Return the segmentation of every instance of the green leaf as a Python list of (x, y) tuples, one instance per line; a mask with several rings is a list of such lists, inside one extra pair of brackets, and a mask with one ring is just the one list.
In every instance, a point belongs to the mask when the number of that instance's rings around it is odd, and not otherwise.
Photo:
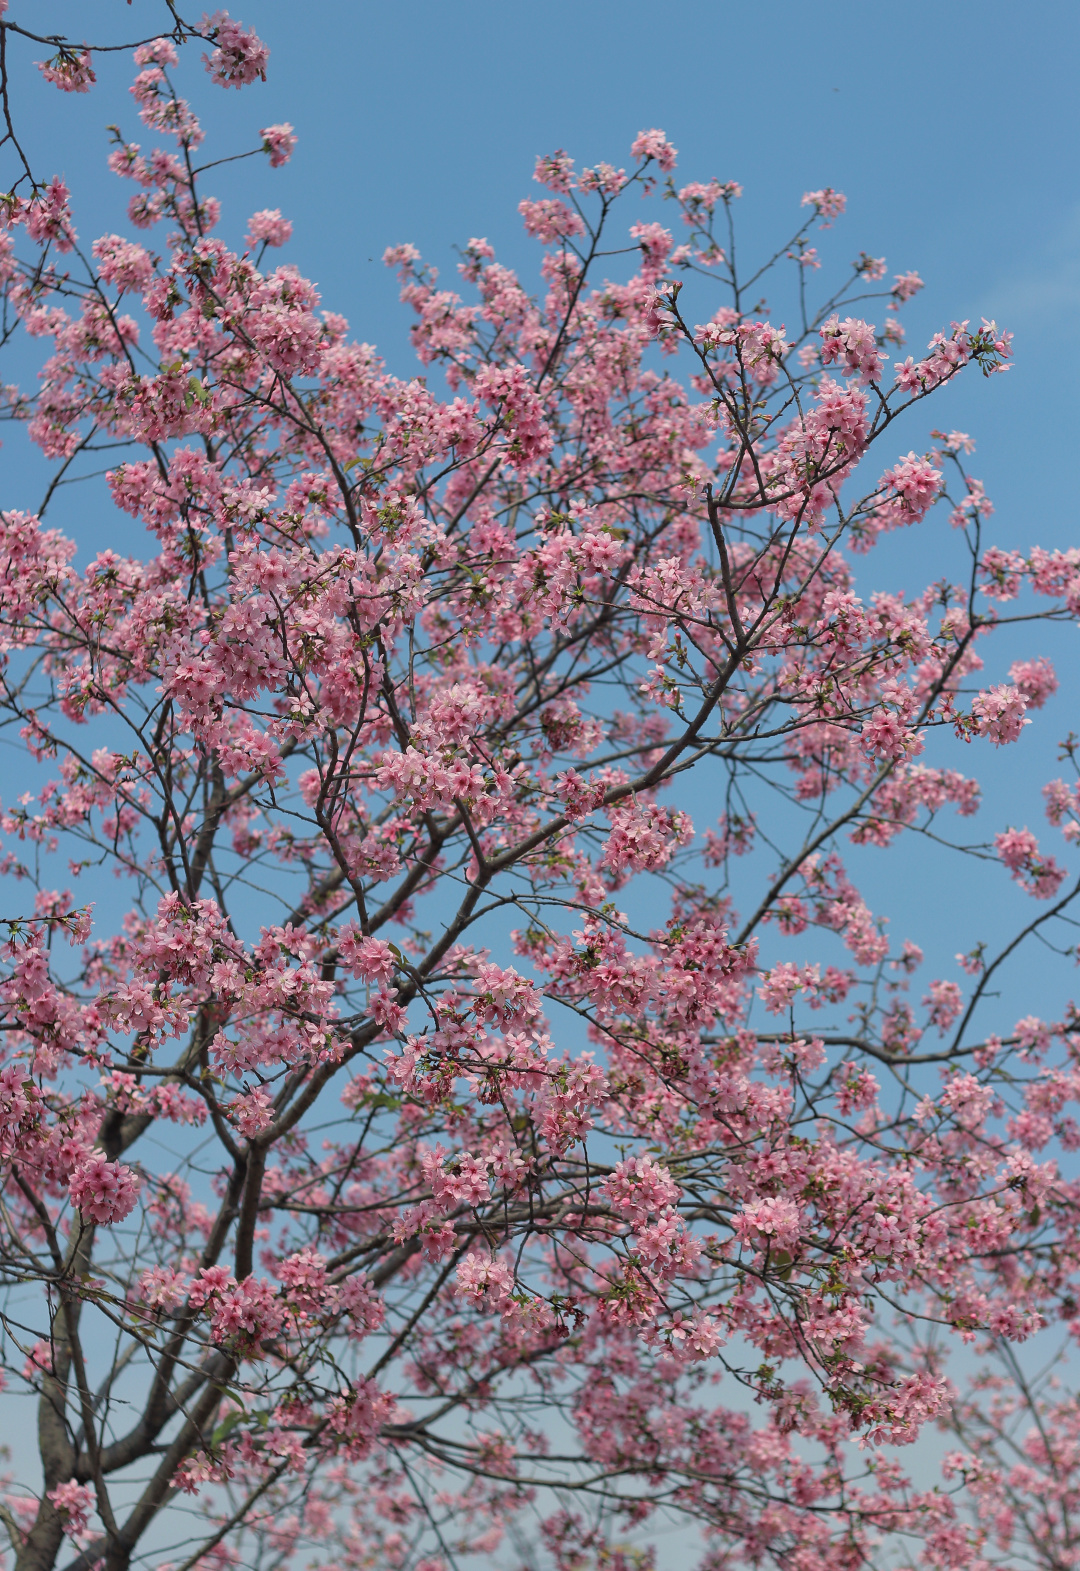
[(216, 1446), (222, 1443), (245, 1418), (245, 1413), (240, 1410), (234, 1410), (217, 1426), (212, 1435), (212, 1444)]

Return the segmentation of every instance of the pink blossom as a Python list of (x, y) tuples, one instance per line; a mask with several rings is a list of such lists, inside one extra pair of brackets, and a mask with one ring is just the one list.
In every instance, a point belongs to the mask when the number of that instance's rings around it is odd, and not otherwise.
[(314, 288), (293, 269), (280, 267), (256, 288), (251, 297), (253, 310), (246, 327), (256, 346), (274, 371), (285, 376), (309, 375), (318, 369), (322, 328), (312, 309), (318, 298)]
[(846, 197), (829, 186), (819, 190), (806, 192), (802, 198), (801, 206), (812, 206), (823, 222), (823, 227), (829, 227), (832, 219), (842, 214), (846, 208)]
[(864, 252), (854, 264), (855, 270), (869, 281), (876, 281), (884, 276), (886, 269), (886, 258), (875, 258)]
[(215, 1341), (242, 1348), (250, 1355), (258, 1356), (259, 1343), (275, 1336), (281, 1328), (284, 1318), (284, 1307), (271, 1283), (261, 1278), (248, 1277), (244, 1281), (224, 1287), (214, 1300), (211, 1322)]
[(100, 275), (105, 282), (126, 291), (140, 291), (146, 288), (154, 275), (153, 260), (143, 247), (111, 234), (94, 242), (92, 249), (100, 264)]
[[(1026, 565), (1025, 559), (1020, 553), (1004, 551), (996, 547), (990, 547), (983, 554), (979, 572), (985, 581), (982, 586), (983, 593), (989, 598), (1002, 602), (1015, 598), (1019, 594)], [(965, 513), (960, 516), (960, 523), (967, 523), (969, 515)]]
[(948, 1028), (959, 1016), (963, 1008), (963, 996), (960, 988), (954, 981), (938, 980), (930, 983), (928, 994), (923, 999), (923, 1003), (929, 1010), (928, 1023), (938, 1027), (940, 1035), (944, 1036)]
[(905, 757), (915, 757), (922, 752), (923, 744), (918, 734), (909, 728), (899, 714), (889, 709), (881, 708), (873, 713), (862, 729), (863, 744), (868, 754), (873, 757), (895, 760)]
[(640, 132), (631, 145), (631, 156), (640, 160), (655, 160), (663, 172), (669, 172), (676, 166), (677, 150), (668, 141), (663, 131), (653, 129)]
[(1024, 717), (1029, 702), (1026, 694), (1019, 686), (1011, 687), (1000, 684), (979, 693), (971, 706), (977, 734), (987, 737), (997, 746), (1016, 741), (1019, 737), (1024, 726), (1032, 723)]
[(168, 1267), (156, 1266), (144, 1271), (139, 1282), (139, 1297), (150, 1308), (170, 1312), (183, 1302), (185, 1294), (184, 1278), (180, 1273)]
[(809, 965), (800, 967), (790, 962), (779, 962), (766, 975), (764, 984), (759, 993), (769, 1013), (782, 1013), (791, 1007), (798, 992), (806, 992), (812, 995), (820, 980), (819, 967)]
[(901, 302), (905, 302), (925, 286), (917, 272), (910, 271), (903, 274), (896, 275), (892, 292), (896, 299)]
[[(1023, 1392), (986, 1374), (995, 1349), (1054, 1320), (1080, 1338), (1068, 1287), (1080, 1254), (1070, 1163), (1080, 1144), (1077, 1010), (1044, 979), (1001, 1028), (991, 959), (1032, 926), (1020, 893), (1064, 906), (1065, 875), (1026, 827), (958, 833), (980, 805), (979, 782), (957, 770), (959, 740), (1012, 741), (1057, 685), (1029, 624), (1080, 616), (1080, 550), (1008, 539), (953, 430), (923, 456), (884, 433), (956, 377), (1007, 365), (1010, 337), (991, 323), (952, 322), (885, 379), (883, 352), (918, 281), (865, 252), (836, 279), (809, 231), (844, 210), (833, 189), (808, 193), (796, 236), (752, 277), (732, 180), (661, 181), (676, 157), (662, 132), (642, 132), (629, 170), (547, 155), (521, 214), (542, 245), (535, 287), (475, 236), (446, 288), (413, 245), (391, 246), (417, 360), (388, 364), (296, 268), (262, 261), (292, 230), (276, 209), (253, 214), (246, 242), (205, 186), (220, 158), (174, 85), (191, 27), (138, 47), (133, 97), (149, 143), (113, 141), (108, 165), (127, 186), (132, 234), (161, 225), (156, 255), (121, 228), (76, 251), (67, 186), (19, 187), (0, 207), (0, 286), (34, 386), (0, 388), (3, 411), (51, 463), (50, 509), (103, 450), (115, 526), (96, 541), (16, 509), (0, 509), (0, 709), (27, 762), (0, 803), (0, 864), (9, 898), (0, 944), (0, 1266), (21, 1285), (22, 1378), (77, 1438), (85, 1383), (130, 1410), (99, 1437), (134, 1476), (155, 1470), (190, 1414), (199, 1430), (161, 1495), (262, 1501), (197, 1559), (422, 1566), (453, 1543), (496, 1558), (535, 1506), (540, 1558), (565, 1571), (626, 1557), (568, 1491), (575, 1455), (635, 1505), (631, 1536), (648, 1559), (651, 1507), (710, 1517), (720, 1558), (835, 1570), (874, 1560), (880, 1528), (899, 1523), (927, 1567), (1054, 1557), (1080, 1431), (1073, 1397), (1044, 1390), (1035, 1426)], [(924, 956), (855, 885), (878, 848), (924, 843), (919, 900), (955, 927), (962, 977), (912, 986)], [(971, 1448), (944, 1492), (879, 1455), (869, 1488), (848, 1442), (909, 1443), (949, 1405)], [(926, 538), (926, 579), (899, 593), (872, 548), (941, 497), (946, 469), (960, 540)], [(936, 1317), (942, 1350), (967, 1341), (974, 1380), (957, 1392), (895, 1340), (896, 1309)], [(91, 1540), (86, 1444), (48, 1478), (41, 1530)], [(231, 86), (263, 74), (266, 46), (221, 12), (205, 21), (211, 75)], [(956, 855), (987, 853), (1003, 866), (990, 950)], [(1080, 841), (1080, 790), (1070, 737), (1044, 807), (1066, 842)], [(83, 1372), (63, 1328), (78, 1306), (110, 1326)], [(730, 1341), (756, 1402), (739, 1404), (702, 1364)], [(767, 304), (795, 261), (806, 304), (791, 335)], [(296, 138), (284, 123), (261, 133), (271, 164), (285, 163)], [(890, 296), (884, 327), (845, 313), (878, 289)], [(27, 1533), (40, 1501), (13, 1497), (14, 1527)], [(1021, 1437), (1003, 1479), (999, 1424)], [(1003, 635), (1010, 680), (989, 683)], [(958, 1056), (932, 1040), (965, 1025)]]
[(68, 1538), (77, 1539), (87, 1530), (90, 1515), (95, 1507), (94, 1490), (89, 1486), (69, 1481), (56, 1486), (48, 1492), (48, 1498), (63, 1520), (63, 1532)]
[(537, 200), (522, 200), (519, 204), (519, 211), (523, 216), (527, 233), (547, 244), (582, 234), (585, 226), (579, 215), (563, 203), (555, 199)]
[(215, 46), (210, 55), (202, 55), (204, 65), (214, 81), (225, 87), (241, 87), (258, 77), (265, 81), (269, 49), (252, 30), (246, 30), (225, 11), (218, 11), (210, 15), (203, 15), (202, 29), (213, 41)]
[(703, 1361), (713, 1356), (723, 1344), (725, 1338), (714, 1317), (699, 1311), (690, 1319), (678, 1312), (671, 1323), (670, 1334), (674, 1349), (680, 1357), (693, 1361)]
[(1057, 690), (1059, 685), (1052, 663), (1044, 657), (1035, 660), (1014, 662), (1009, 669), (1010, 680), (1023, 694), (1029, 708), (1040, 709)]
[(1018, 830), (1010, 828), (996, 835), (994, 843), (1000, 857), (1019, 883), (1037, 898), (1050, 899), (1056, 894), (1065, 877), (1065, 870), (1056, 864), (1053, 858), (1041, 856), (1037, 839), (1028, 829)]
[(701, 1242), (688, 1232), (681, 1220), (671, 1215), (664, 1215), (637, 1229), (633, 1247), (635, 1256), (658, 1278), (667, 1279), (679, 1276), (694, 1275), (702, 1252)]
[(668, 1172), (649, 1157), (632, 1157), (619, 1162), (603, 1186), (603, 1192), (618, 1213), (625, 1213), (635, 1224), (653, 1214), (663, 1214), (679, 1197), (682, 1192)]
[(109, 1161), (103, 1154), (95, 1154), (86, 1158), (72, 1173), (68, 1181), (68, 1188), (72, 1201), (86, 1218), (100, 1224), (110, 1225), (127, 1217), (135, 1206), (140, 1182), (132, 1169), (120, 1163)]
[(333, 1448), (352, 1461), (360, 1460), (369, 1454), (382, 1427), (391, 1417), (394, 1407), (393, 1398), (380, 1390), (373, 1379), (362, 1378), (344, 1395), (334, 1398), (328, 1409), (328, 1427), (333, 1440)]
[(737, 182), (731, 181), (723, 182), (712, 180), (706, 184), (701, 182), (690, 182), (677, 192), (679, 202), (689, 209), (686, 220), (693, 223), (694, 217), (701, 210), (712, 212), (718, 201), (730, 201), (742, 196), (742, 188)]
[(283, 218), (279, 209), (264, 209), (252, 215), (249, 221), (246, 239), (249, 246), (253, 248), (258, 245), (263, 244), (274, 247), (279, 247), (287, 243), (292, 234), (292, 225), (290, 221)]
[(273, 1117), (273, 1104), (270, 1096), (264, 1088), (257, 1087), (236, 1099), (230, 1110), (231, 1116), (241, 1134), (247, 1139), (253, 1139), (263, 1130), (271, 1124)]
[(980, 1128), (993, 1109), (994, 1095), (992, 1088), (982, 1084), (972, 1074), (960, 1073), (951, 1076), (941, 1094), (940, 1101), (942, 1106), (949, 1110), (957, 1120), (967, 1128)]
[(838, 362), (842, 369), (865, 383), (876, 382), (880, 377), (884, 362), (878, 350), (873, 326), (861, 320), (848, 317), (841, 323), (836, 313), (818, 330), (822, 341), (821, 360), (826, 365)]
[(559, 149), (550, 155), (538, 157), (533, 176), (534, 180), (552, 190), (565, 195), (573, 188), (574, 180), (573, 167), (574, 161), (565, 150)]
[[(949, 1381), (921, 1372), (904, 1380), (885, 1397), (870, 1403), (861, 1411), (861, 1421), (866, 1427), (861, 1443), (876, 1445), (883, 1444), (909, 1444), (915, 1439), (923, 1423), (934, 1417), (945, 1408), (950, 1399)], [(961, 1551), (958, 1543), (954, 1551)]]
[(735, 1232), (741, 1241), (757, 1247), (772, 1244), (792, 1252), (800, 1240), (803, 1218), (799, 1207), (790, 1199), (770, 1197), (754, 1201), (744, 1207), (735, 1219)]
[(30, 239), (40, 244), (52, 242), (60, 252), (70, 251), (76, 237), (72, 223), (69, 205), (69, 189), (59, 177), (54, 177), (44, 189), (30, 201), (26, 211), (25, 224)]
[(396, 971), (397, 959), (390, 945), (384, 940), (363, 936), (352, 926), (339, 930), (337, 943), (342, 960), (351, 970), (353, 975), (366, 981), (384, 985), (390, 982)]
[(87, 92), (96, 80), (89, 51), (83, 49), (79, 55), (64, 49), (46, 63), (38, 63), (38, 68), (45, 80), (67, 92)]
[(289, 161), (295, 148), (297, 141), (292, 125), (287, 122), (262, 128), (259, 133), (262, 139), (263, 151), (268, 153), (271, 167), (280, 167)]
[(897, 493), (903, 513), (913, 522), (920, 520), (940, 494), (942, 473), (926, 460), (918, 457), (913, 451), (906, 457), (883, 474), (881, 484)]
[(541, 404), (522, 367), (502, 369), (486, 365), (477, 377), (474, 386), (478, 396), (499, 410), (506, 427), (508, 456), (517, 468), (526, 471), (552, 449), (553, 436), (544, 418)]
[(1076, 785), (1069, 787), (1060, 778), (1043, 786), (1043, 793), (1046, 803), (1046, 815), (1050, 823), (1061, 828), (1065, 840), (1074, 841), (1080, 839), (1080, 788)]
[(587, 192), (600, 192), (607, 195), (616, 195), (626, 183), (626, 171), (603, 162), (594, 167), (583, 169), (578, 184), (580, 189)]
[(140, 46), (134, 50), (135, 63), (143, 67), (154, 65), (162, 67), (173, 67), (177, 65), (179, 57), (175, 46), (168, 38), (160, 37), (148, 43)]
[(880, 1090), (879, 1082), (870, 1071), (855, 1064), (848, 1063), (842, 1066), (842, 1074), (837, 1093), (837, 1103), (839, 1110), (844, 1117), (850, 1116), (853, 1112), (866, 1110), (875, 1106)]
[(456, 1293), (477, 1305), (488, 1304), (495, 1308), (501, 1308), (507, 1304), (514, 1287), (513, 1273), (504, 1262), (476, 1253), (469, 1253), (458, 1265), (456, 1273)]
[(642, 271), (643, 277), (652, 280), (659, 277), (665, 269), (665, 265), (673, 247), (673, 237), (670, 232), (657, 223), (638, 223), (630, 227), (630, 235), (641, 248), (644, 260)]

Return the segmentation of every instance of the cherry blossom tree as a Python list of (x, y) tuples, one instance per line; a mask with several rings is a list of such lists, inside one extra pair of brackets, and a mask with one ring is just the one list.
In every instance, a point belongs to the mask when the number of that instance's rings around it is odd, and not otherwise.
[[(0, 1320), (6, 1413), (33, 1403), (40, 1472), (19, 1456), (0, 1510), (16, 1570), (301, 1566), (441, 1571), (466, 1559), (578, 1571), (651, 1566), (660, 1525), (684, 1523), (703, 1571), (746, 1565), (837, 1571), (878, 1563), (958, 1567), (1079, 1565), (1076, 1402), (1029, 1376), (1017, 1343), (1079, 1329), (1080, 1193), (1064, 1156), (1079, 1145), (1080, 1023), (1071, 1005), (1008, 1026), (995, 1011), (1002, 969), (1026, 940), (1069, 950), (1076, 879), (1026, 825), (997, 824), (972, 842), (980, 756), (1016, 744), (1057, 683), (1041, 645), (999, 672), (990, 635), (1078, 618), (1080, 552), (996, 545), (966, 434), (931, 430), (922, 404), (958, 377), (1007, 369), (1009, 334), (959, 321), (907, 355), (899, 315), (921, 280), (865, 253), (824, 288), (818, 248), (846, 205), (831, 187), (807, 193), (785, 244), (746, 271), (735, 259), (736, 182), (681, 183), (666, 135), (642, 131), (621, 167), (542, 157), (520, 216), (541, 249), (537, 295), (478, 238), (461, 253), (459, 295), (407, 243), (391, 250), (423, 375), (399, 380), (286, 260), (291, 224), (274, 208), (254, 213), (238, 250), (225, 243), (198, 119), (177, 85), (199, 62), (225, 88), (265, 75), (267, 46), (224, 12), (187, 24), (170, 8), (169, 30), (135, 47), (134, 109), (154, 145), (114, 137), (109, 167), (132, 187), (129, 234), (91, 235), (61, 179), (38, 180), (4, 98), (13, 190), (0, 200), (4, 337), (42, 346), (37, 386), (3, 388), (4, 412), (56, 467), (39, 512), (0, 511), (0, 710), (24, 757), (4, 792), (0, 1095)], [(973, 922), (956, 973), (913, 984), (923, 953), (891, 942), (853, 880), (871, 852), (926, 836), (997, 862), (1016, 937), (991, 954)], [(130, 555), (53, 526), (67, 483), (102, 466)], [(69, 94), (92, 88), (95, 48), (34, 35), (0, 15), (4, 73), (37, 47), (46, 80)], [(873, 586), (875, 544), (919, 527), (930, 585), (913, 598)], [(1076, 748), (1045, 800), (1050, 838), (1080, 838)], [(907, 1476), (903, 1448), (937, 1423), (956, 1431), (941, 1477)], [(288, 124), (263, 127), (254, 156), (285, 164), (296, 140)], [(792, 300), (784, 327), (760, 300), (766, 287)], [(960, 583), (940, 575), (958, 541), (968, 562)], [(962, 1391), (955, 1347), (978, 1372)]]

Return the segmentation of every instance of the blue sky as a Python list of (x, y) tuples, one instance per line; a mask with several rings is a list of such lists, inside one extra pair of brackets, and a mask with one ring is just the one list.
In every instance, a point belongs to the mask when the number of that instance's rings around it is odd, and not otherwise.
[[(211, 89), (193, 62), (181, 75), (215, 130), (242, 146), (247, 128), (289, 118), (302, 138), (293, 165), (274, 174), (246, 165), (215, 180), (222, 195), (280, 206), (297, 223), (293, 257), (321, 283), (325, 299), (405, 369), (404, 319), (378, 258), (389, 243), (407, 238), (448, 267), (451, 244), (485, 233), (510, 261), (533, 258), (515, 213), (537, 154), (564, 145), (583, 162), (626, 160), (630, 141), (641, 126), (661, 125), (680, 149), (683, 178), (736, 178), (744, 184), (743, 229), (769, 239), (785, 228), (803, 190), (828, 183), (849, 194), (843, 240), (923, 273), (929, 287), (909, 319), (922, 332), (956, 316), (998, 315), (1017, 331), (1018, 366), (1009, 379), (967, 390), (956, 400), (992, 455), (987, 482), (1026, 530), (1068, 504), (1059, 463), (1046, 460), (1069, 437), (1080, 284), (1080, 203), (1075, 75), (1080, 55), (1080, 8), (1066, 0), (907, 0), (901, 5), (879, 0), (670, 0), (662, 7), (637, 0), (548, 0), (532, 4), (466, 0), (378, 4), (368, 0), (243, 0), (233, 9), (271, 45), (269, 81), (238, 94)], [(103, 123), (116, 116), (130, 68), (121, 56), (94, 94), (63, 98), (35, 80), (16, 93), (40, 161), (118, 212), (128, 192), (102, 172)], [(13, 0), (11, 18), (41, 29), (116, 38), (153, 27), (165, 12), (160, 0)], [(141, 131), (129, 106), (125, 129)]]
[[(388, 244), (409, 239), (446, 272), (454, 267), (451, 246), (483, 233), (507, 261), (528, 269), (537, 255), (516, 214), (537, 154), (563, 145), (582, 162), (624, 162), (637, 129), (660, 125), (679, 147), (682, 178), (736, 178), (745, 185), (741, 231), (765, 244), (787, 231), (802, 191), (828, 183), (847, 192), (850, 209), (836, 232), (840, 249), (886, 254), (891, 269), (919, 268), (928, 288), (906, 315), (914, 344), (954, 317), (993, 315), (1016, 331), (1017, 368), (990, 385), (971, 378), (940, 411), (979, 435), (982, 473), (1012, 531), (1045, 540), (1076, 518), (1060, 452), (1070, 446), (1075, 410), (1071, 358), (1080, 335), (1080, 201), (1075, 76), (1080, 57), (1080, 8), (1066, 0), (908, 0), (903, 5), (877, 0), (667, 0), (546, 0), (535, 4), (425, 0), (388, 5), (368, 0), (241, 0), (235, 11), (263, 34), (271, 49), (269, 80), (236, 94), (211, 88), (191, 57), (180, 75), (220, 147), (240, 148), (259, 125), (288, 118), (301, 136), (293, 164), (281, 171), (246, 163), (216, 173), (211, 184), (237, 219), (256, 207), (279, 204), (297, 228), (289, 255), (320, 284), (325, 304), (347, 314), (358, 336), (378, 344), (396, 371), (410, 368), (406, 318), (379, 258)], [(74, 190), (84, 229), (120, 225), (129, 189), (104, 172), (104, 123), (120, 115), (130, 137), (142, 131), (126, 96), (129, 62), (99, 58), (100, 87), (86, 97), (61, 96), (29, 74), (16, 83), (15, 102), (38, 166), (63, 171)], [(153, 30), (166, 11), (160, 0), (12, 0), (11, 19), (97, 41)], [(14, 47), (26, 62), (45, 53), (37, 46)]]
[[(987, 382), (973, 374), (909, 420), (896, 449), (924, 448), (930, 424), (972, 431), (980, 444), (972, 465), (997, 505), (992, 537), (1001, 545), (1068, 545), (1078, 538), (1070, 466), (1076, 418), (1073, 361), (1080, 334), (1080, 219), (1075, 98), (1080, 8), (1063, 0), (909, 0), (902, 5), (876, 0), (671, 0), (661, 7), (630, 0), (376, 4), (368, 0), (244, 0), (234, 8), (271, 46), (269, 81), (233, 94), (213, 88), (190, 57), (180, 75), (220, 154), (252, 145), (258, 126), (290, 119), (301, 139), (291, 166), (272, 172), (261, 159), (216, 170), (208, 186), (226, 202), (225, 235), (238, 241), (251, 210), (278, 205), (296, 226), (287, 256), (320, 285), (324, 306), (344, 312), (356, 336), (379, 345), (394, 372), (410, 374), (409, 318), (380, 259), (386, 245), (409, 239), (453, 282), (456, 245), (484, 234), (505, 261), (532, 277), (539, 251), (522, 233), (516, 203), (531, 194), (534, 157), (562, 145), (582, 163), (628, 161), (629, 144), (640, 127), (661, 126), (680, 149), (681, 179), (734, 178), (744, 184), (740, 243), (765, 249), (791, 232), (802, 192), (828, 183), (848, 193), (848, 212), (825, 242), (841, 265), (863, 250), (888, 257), (890, 272), (918, 268), (928, 287), (904, 313), (912, 348), (955, 318), (990, 316), (1015, 331), (1016, 368)], [(127, 56), (99, 61), (100, 87), (87, 97), (61, 96), (23, 71), (14, 96), (38, 168), (68, 177), (83, 238), (128, 227), (123, 210), (131, 189), (104, 172), (105, 122), (121, 116), (126, 135), (148, 142), (125, 94), (131, 71)], [(1079, 724), (1075, 679), (1027, 732), (1022, 749), (962, 751), (948, 762), (987, 780), (987, 805), (973, 827), (983, 839), (1008, 822), (1041, 824), (1040, 785), (1057, 772), (1056, 739)], [(915, 936), (946, 959), (986, 934), (962, 931), (926, 893), (939, 869), (914, 847), (909, 857), (868, 855), (866, 894), (874, 908), (894, 911), (894, 937)], [(154, 31), (165, 11), (159, 0), (12, 0), (11, 18), (96, 41)], [(864, 587), (914, 590), (960, 564), (943, 518), (888, 542), (870, 558)], [(1003, 869), (970, 866), (963, 904), (975, 898), (991, 924), (1034, 916), (1033, 903), (1015, 900)], [(35, 506), (43, 470), (14, 433), (3, 448), (4, 505)], [(93, 544), (120, 544), (117, 520), (89, 493), (70, 496), (57, 521)], [(997, 681), (1017, 653), (1052, 654), (1064, 679), (1079, 669), (1075, 628), (1019, 640), (988, 673)], [(1041, 961), (1026, 981), (1042, 986)]]

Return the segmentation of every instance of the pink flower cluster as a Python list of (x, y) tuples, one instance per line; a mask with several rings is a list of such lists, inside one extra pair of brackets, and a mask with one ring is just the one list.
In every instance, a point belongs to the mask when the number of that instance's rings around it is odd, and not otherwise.
[(640, 160), (655, 160), (663, 172), (668, 173), (676, 167), (677, 151), (667, 139), (663, 131), (653, 129), (639, 133), (631, 146), (631, 157)]
[(841, 215), (846, 209), (846, 196), (830, 187), (825, 187), (819, 190), (806, 192), (802, 198), (802, 206), (811, 206), (821, 218), (824, 226), (828, 227), (832, 219)]
[(96, 1505), (93, 1488), (71, 1480), (56, 1486), (48, 1491), (48, 1498), (62, 1519), (64, 1535), (76, 1540), (87, 1531), (90, 1515)]
[(263, 150), (268, 154), (271, 167), (278, 168), (289, 162), (298, 140), (291, 125), (287, 122), (263, 128), (259, 134), (262, 139)]
[(878, 350), (874, 327), (862, 320), (848, 317), (841, 323), (838, 315), (834, 313), (818, 332), (822, 340), (821, 361), (826, 365), (837, 363), (844, 372), (857, 378), (864, 383), (874, 383), (880, 379), (884, 362)]
[(994, 844), (1002, 861), (1019, 883), (1038, 899), (1050, 899), (1057, 893), (1067, 872), (1051, 858), (1040, 855), (1038, 840), (1027, 828), (1020, 830), (1010, 828), (995, 835)]
[(976, 734), (987, 737), (997, 746), (1015, 742), (1021, 734), (1023, 727), (1031, 723), (1026, 714), (1029, 700), (1023, 687), (999, 684), (978, 694), (972, 705), (972, 717)]
[(81, 53), (77, 54), (63, 50), (47, 62), (38, 64), (38, 68), (46, 81), (66, 92), (87, 93), (96, 81), (96, 74), (92, 68), (90, 52), (84, 49)]
[(283, 218), (279, 209), (265, 209), (256, 213), (249, 219), (246, 239), (249, 246), (267, 245), (273, 247), (279, 247), (287, 243), (292, 234), (292, 225), (290, 221)]
[(134, 1208), (138, 1196), (139, 1182), (133, 1170), (123, 1164), (110, 1161), (102, 1154), (95, 1154), (88, 1157), (75, 1168), (68, 1180), (68, 1192), (73, 1203), (87, 1220), (104, 1225), (110, 1225), (126, 1218)]
[[(1008, 334), (959, 321), (884, 380), (885, 351), (920, 280), (863, 251), (834, 286), (812, 231), (845, 211), (832, 187), (810, 192), (775, 265), (797, 277), (808, 311), (785, 330), (744, 273), (733, 180), (671, 181), (677, 152), (655, 128), (636, 137), (627, 169), (544, 156), (519, 215), (542, 248), (534, 291), (482, 236), (467, 242), (450, 289), (409, 243), (388, 250), (411, 321), (417, 374), (395, 375), (295, 267), (264, 260), (293, 233), (278, 207), (257, 207), (242, 247), (227, 240), (202, 124), (173, 82), (192, 28), (138, 46), (132, 103), (154, 146), (115, 139), (109, 164), (129, 185), (131, 227), (76, 248), (67, 186), (57, 178), (3, 204), (0, 277), (7, 321), (41, 376), (0, 400), (53, 469), (52, 510), (101, 459), (120, 524), (100, 550), (23, 511), (0, 510), (0, 718), (27, 751), (25, 775), (0, 805), (0, 862), (10, 896), (0, 952), (0, 1269), (19, 1282), (20, 1350), (7, 1369), (66, 1441), (46, 1459), (47, 1497), (9, 1508), (28, 1544), (74, 1535), (92, 1559), (91, 1515), (165, 1525), (176, 1491), (202, 1498), (184, 1560), (434, 1566), (457, 1545), (490, 1560), (528, 1519), (555, 1571), (629, 1566), (635, 1555), (573, 1501), (590, 1478), (644, 1544), (658, 1504), (701, 1527), (707, 1561), (845, 1570), (878, 1557), (884, 1522), (931, 1568), (1022, 1564), (1058, 1541), (1032, 1503), (1052, 1487), (1061, 1522), (1080, 1511), (1080, 1417), (1048, 1400), (1007, 1479), (994, 1461), (1026, 1398), (985, 1372), (1002, 1347), (1054, 1324), (1080, 1335), (1070, 1284), (1080, 1261), (1080, 1030), (1073, 1006), (1023, 1002), (1006, 1030), (993, 949), (965, 892), (962, 855), (992, 853), (1042, 908), (1039, 922), (1004, 878), (993, 928), (1014, 908), (1021, 937), (1068, 914), (1071, 884), (1027, 827), (969, 835), (980, 786), (956, 769), (957, 739), (1015, 743), (1058, 686), (1052, 663), (1017, 646), (1007, 682), (990, 683), (989, 641), (1080, 616), (1080, 548), (1012, 550), (956, 431), (919, 436), (923, 400), (956, 376), (1007, 364)], [(853, 867), (903, 839), (929, 845), (923, 904), (947, 901), (965, 986), (941, 974), (915, 989), (924, 953), (863, 896)], [(972, 1457), (947, 1491), (907, 1477), (892, 1453), (852, 1467), (853, 1444), (899, 1445), (960, 1413)], [(904, 592), (875, 581), (878, 540), (940, 508), (965, 534), (927, 530), (928, 583)], [(264, 75), (267, 47), (221, 11), (202, 22), (211, 77), (237, 87)], [(1044, 801), (1068, 859), (1080, 835), (1079, 750), (1069, 738)], [(979, 1372), (968, 1400), (947, 1390), (942, 1360), (955, 1340)], [(897, 1312), (937, 1324), (933, 1359), (896, 1335)], [(90, 86), (89, 47), (49, 64), (59, 87)], [(271, 167), (287, 162), (296, 138), (284, 122), (259, 133)], [(719, 1354), (728, 1345), (754, 1403), (728, 1396)], [(226, 1491), (250, 1503), (235, 1528), (214, 1515)], [(972, 552), (959, 584), (938, 551)], [(1005, 1531), (1001, 1500), (1026, 1501)]]
[(204, 15), (202, 24), (204, 32), (216, 45), (209, 56), (203, 55), (204, 65), (214, 81), (225, 87), (241, 87), (259, 78), (265, 81), (269, 49), (255, 33), (230, 17), (228, 12), (218, 11), (210, 15)]

